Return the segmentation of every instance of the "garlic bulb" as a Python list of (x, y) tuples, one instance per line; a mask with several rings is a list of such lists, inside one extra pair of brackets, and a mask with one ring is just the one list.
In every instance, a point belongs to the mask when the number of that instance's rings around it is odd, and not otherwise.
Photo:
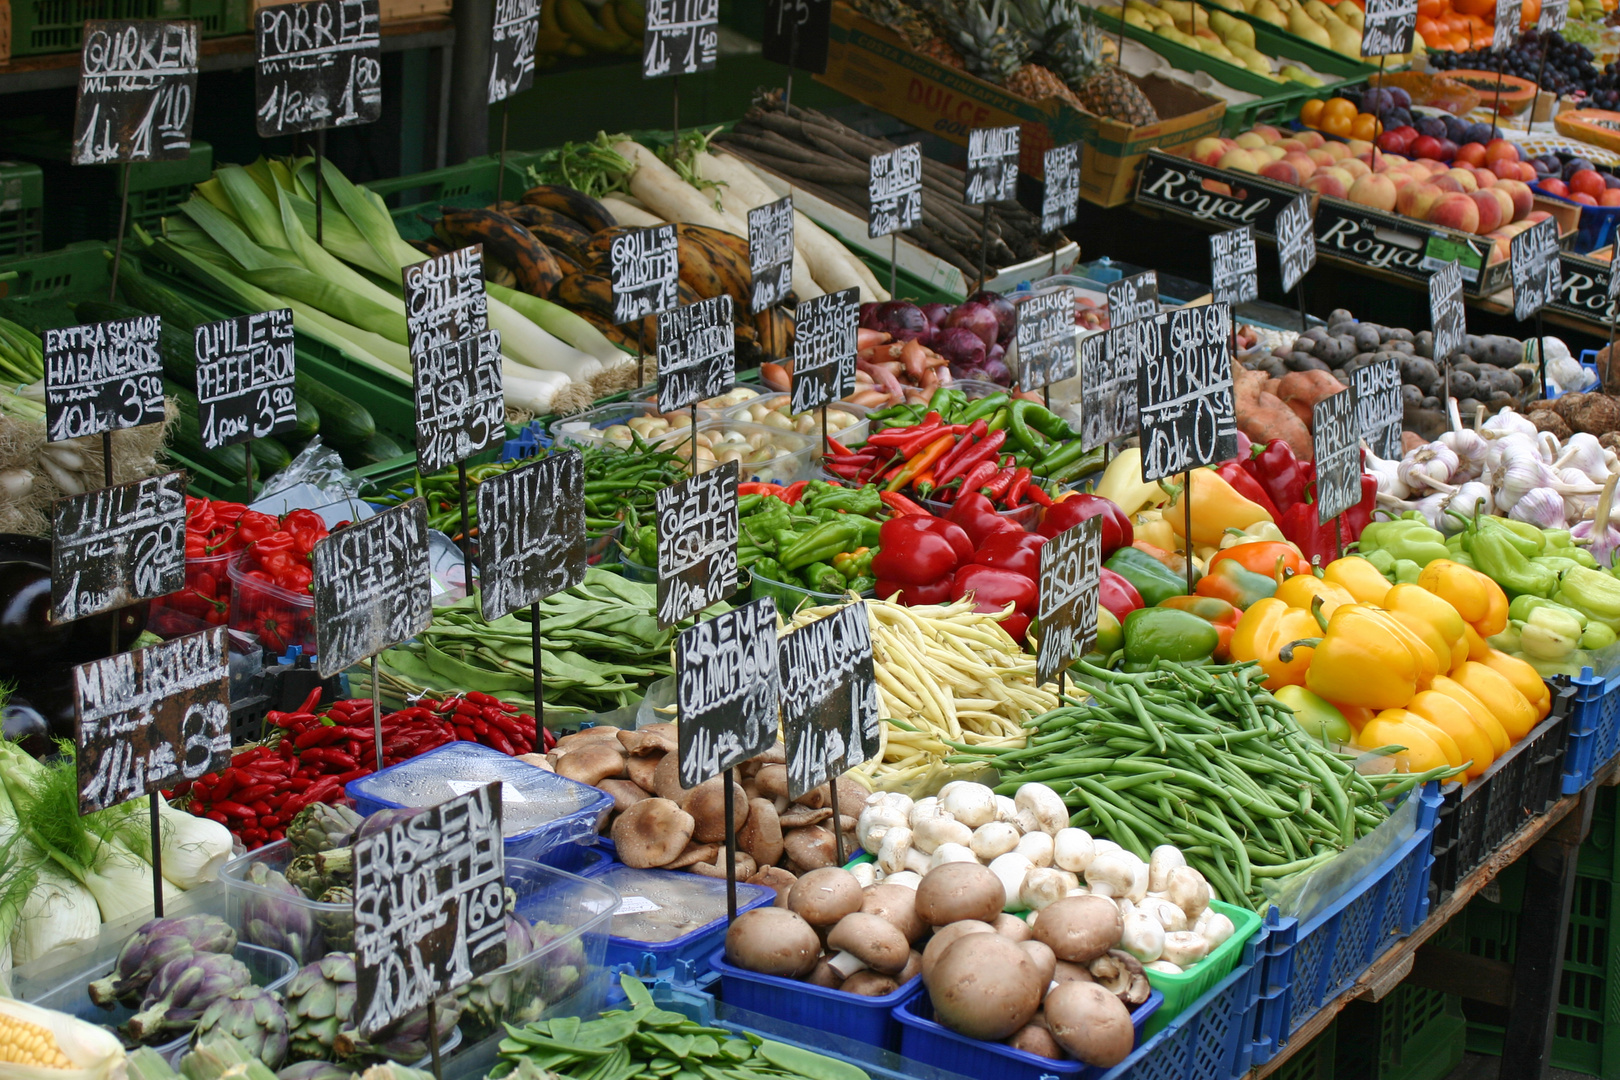
[(1485, 422), (1479, 430), (1488, 438), (1496, 438), (1515, 433), (1519, 433), (1533, 437), (1538, 433), (1534, 424), (1521, 414), (1510, 408), (1504, 408)]
[(1399, 461), (1379, 458), (1363, 442), (1364, 469), (1375, 477), (1379, 496), (1400, 500), (1408, 498), (1411, 493), (1410, 487), (1399, 477)]
[(1600, 484), (1606, 481), (1609, 471), (1605, 450), (1596, 437), (1586, 432), (1577, 432), (1565, 441), (1562, 454), (1554, 463), (1554, 468), (1562, 472), (1566, 469), (1577, 469), (1585, 480)]
[(1410, 505), (1409, 509), (1418, 511), (1428, 524), (1439, 531), (1449, 519), (1445, 512), (1446, 506), (1450, 496), (1442, 492), (1438, 492), (1417, 500)]
[(1425, 490), (1450, 490), (1449, 483), (1459, 464), (1458, 456), (1449, 446), (1436, 442), (1416, 449), (1405, 456), (1397, 469), (1397, 476), (1415, 492)]
[(1617, 482), (1620, 482), (1620, 469), (1609, 474), (1591, 520), (1578, 522), (1572, 529), (1572, 539), (1577, 543), (1585, 543), (1600, 568), (1609, 568), (1613, 565), (1615, 550), (1620, 547), (1620, 531), (1609, 524)]
[[(1489, 485), (1475, 479), (1459, 486), (1448, 502), (1448, 509), (1454, 514), (1458, 514), (1470, 519), (1476, 515), (1489, 516), (1495, 514), (1495, 505), (1492, 490)], [(1463, 524), (1455, 517), (1450, 517), (1451, 526), (1441, 531), (1449, 533), (1459, 531)]]
[(1452, 450), (1459, 460), (1459, 465), (1452, 478), (1459, 483), (1478, 478), (1483, 473), (1487, 442), (1478, 432), (1463, 427), (1459, 416), (1457, 400), (1449, 397), (1448, 406), (1452, 429), (1442, 435), (1438, 441)]
[(1568, 490), (1562, 489), (1566, 520), (1571, 521), (1579, 521), (1585, 518), (1595, 507), (1598, 495), (1584, 489), (1593, 481), (1580, 468), (1568, 467), (1559, 471), (1559, 479), (1568, 486)]
[(1508, 514), (1511, 519), (1536, 525), (1545, 529), (1562, 529), (1565, 525), (1565, 510), (1563, 497), (1550, 487), (1536, 487), (1526, 492), (1516, 501)]

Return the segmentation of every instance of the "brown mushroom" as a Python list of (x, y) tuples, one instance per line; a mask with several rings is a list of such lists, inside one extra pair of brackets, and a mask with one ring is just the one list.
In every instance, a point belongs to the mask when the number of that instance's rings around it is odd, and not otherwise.
[(1098, 985), (1117, 996), (1127, 1008), (1134, 1008), (1146, 1002), (1152, 991), (1143, 966), (1137, 958), (1121, 949), (1112, 949), (1089, 963), (1089, 970)]
[(939, 957), (925, 978), (937, 1020), (953, 1030), (973, 1039), (1003, 1040), (1025, 1026), (1040, 1007), (1046, 987), (1031, 957), (1017, 944), (994, 933), (970, 934), (958, 938)]
[(780, 797), (786, 799), (788, 787), (787, 771), (785, 765), (766, 765), (759, 770), (755, 777), (756, 785), (762, 796), (773, 799)]
[[(726, 878), (726, 849), (720, 845), (713, 859), (695, 863), (689, 868), (695, 874), (717, 878)], [(755, 860), (746, 852), (740, 851), (736, 853), (736, 868), (733, 877), (737, 880), (745, 880), (757, 871)]]
[(774, 865), (783, 855), (783, 835), (774, 806), (770, 801), (762, 798), (751, 798), (748, 802), (746, 823), (737, 833), (737, 844), (751, 854), (757, 863), (763, 866)]
[(1006, 1041), (1007, 1045), (1015, 1049), (1038, 1056), (1054, 1060), (1066, 1060), (1067, 1055), (1058, 1044), (1038, 1012), (1031, 1022), (1022, 1028)]
[(896, 976), (864, 969), (854, 973), (844, 980), (839, 988), (844, 992), (869, 997), (880, 997), (895, 992), (900, 984)]
[(638, 803), (650, 798), (642, 788), (631, 781), (620, 779), (605, 779), (596, 785), (614, 798), (614, 812), (622, 813)]
[(1089, 963), (1119, 943), (1122, 931), (1122, 923), (1118, 908), (1112, 900), (1100, 896), (1086, 895), (1063, 898), (1045, 907), (1034, 925), (1035, 937), (1048, 945), (1059, 959), (1077, 963)]
[(891, 975), (903, 970), (909, 960), (911, 951), (909, 943), (899, 929), (883, 918), (860, 911), (855, 911), (843, 917), (833, 928), (827, 939), (828, 947), (853, 957), (866, 967)]
[(844, 980), (842, 973), (830, 963), (831, 957), (827, 956), (819, 960), (812, 972), (803, 979), (807, 983), (829, 989), (839, 989)]
[(963, 920), (936, 929), (922, 953), (921, 962), (921, 973), (926, 981), (935, 964), (946, 949), (958, 939), (969, 934), (982, 933), (994, 933), (993, 926), (980, 920)]
[[(864, 806), (868, 793), (862, 785), (846, 776), (840, 776), (838, 782), (839, 813), (857, 815)], [(800, 796), (797, 802), (814, 809), (831, 809), (831, 798), (829, 785), (823, 784)]]
[(1055, 966), (1052, 981), (1059, 983), (1072, 981), (1091, 982), (1096, 981), (1086, 966), (1058, 959)]
[(895, 977), (896, 981), (902, 985), (921, 974), (922, 966), (922, 957), (919, 951), (912, 949), (906, 965)]
[(585, 729), (562, 737), (554, 744), (553, 752), (565, 755), (577, 747), (601, 740), (617, 741), (619, 729), (609, 726), (599, 726)]
[(695, 823), (692, 817), (671, 800), (652, 798), (633, 805), (618, 817), (612, 826), (611, 835), (616, 847), (619, 860), (629, 867), (646, 868), (665, 866), (683, 851), (691, 837)]
[(797, 879), (795, 875), (780, 867), (772, 866), (764, 866), (747, 879), (748, 883), (769, 887), (777, 891), (774, 906), (786, 908), (790, 891)]
[(821, 952), (820, 942), (813, 928), (792, 911), (773, 907), (751, 909), (738, 916), (728, 928), (725, 941), (726, 959), (736, 966), (764, 974), (793, 978), (804, 976), (816, 968)]
[(1049, 985), (1053, 980), (1055, 974), (1057, 961), (1056, 956), (1048, 946), (1041, 942), (1030, 939), (1018, 942), (1019, 946), (1027, 953), (1036, 965), (1042, 976), (1042, 986)]
[(1045, 1019), (1053, 1037), (1068, 1053), (1085, 1064), (1108, 1068), (1124, 1060), (1135, 1047), (1135, 1034), (1130, 1014), (1118, 998), (1096, 983), (1071, 982), (1062, 984), (1047, 995), (1044, 1008)]
[[(727, 834), (725, 806), (725, 777), (717, 777), (684, 792), (684, 796), (676, 801), (694, 818), (694, 839), (704, 843), (724, 841)], [(749, 802), (739, 786), (733, 783), (733, 804), (732, 817), (733, 829), (740, 831), (746, 822), (749, 811)]]
[(876, 883), (865, 888), (861, 908), (863, 912), (883, 918), (898, 929), (910, 943), (917, 943), (929, 929), (915, 913), (915, 891), (902, 885)]
[(784, 850), (789, 859), (797, 866), (806, 871), (833, 866), (836, 861), (836, 847), (833, 833), (819, 826), (812, 826), (784, 832)]
[(669, 752), (660, 758), (654, 772), (652, 791), (656, 796), (680, 802), (685, 789), (680, 785), (678, 752)]
[(688, 844), (686, 848), (667, 864), (665, 868), (673, 870), (689, 867), (701, 862), (711, 862), (717, 859), (721, 850), (721, 845), (712, 843), (702, 844), (693, 842)]
[(789, 907), (814, 927), (833, 927), (847, 915), (860, 911), (863, 899), (862, 887), (850, 872), (836, 867), (823, 867), (809, 872), (800, 877), (789, 893)]
[(625, 774), (626, 759), (617, 743), (599, 739), (579, 746), (564, 755), (555, 767), (558, 774), (581, 783), (595, 786), (606, 780), (620, 777)]
[(929, 870), (918, 886), (915, 903), (918, 916), (931, 926), (937, 927), (965, 919), (973, 919), (992, 924), (1005, 905), (1006, 895), (1000, 879), (987, 867), (975, 862), (948, 862)]
[(1003, 911), (991, 922), (996, 932), (1016, 942), (1024, 942), (1033, 938), (1034, 933), (1029, 923), (1015, 915)]
[(636, 731), (621, 730), (618, 735), (618, 740), (630, 756), (652, 756), (657, 757), (677, 749), (675, 737), (645, 727)]
[(629, 780), (648, 793), (656, 793), (655, 777), (658, 764), (663, 760), (663, 756), (631, 756), (627, 762), (627, 775)]
[(818, 824), (831, 818), (833, 813), (828, 809), (817, 810), (805, 807), (801, 804), (791, 804), (779, 817), (781, 827), (785, 830), (800, 828)]

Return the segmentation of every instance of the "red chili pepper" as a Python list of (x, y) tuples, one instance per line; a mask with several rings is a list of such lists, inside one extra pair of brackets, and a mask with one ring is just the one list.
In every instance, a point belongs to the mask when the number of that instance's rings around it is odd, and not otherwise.
[(229, 826), (230, 820), (224, 813), (216, 809), (210, 808), (201, 815), (220, 824)]
[(300, 795), (305, 805), (317, 802), (329, 801), (343, 794), (343, 786), (338, 777), (328, 776), (320, 779), (313, 783)]
[(497, 706), (501, 704), (499, 700), (490, 695), (475, 691), (469, 691), (464, 695), (466, 700), (481, 706), (486, 706), (490, 705)]
[(317, 747), (329, 745), (345, 737), (345, 729), (336, 725), (330, 726), (321, 725), (310, 728), (298, 734), (294, 741), (295, 746), (300, 750), (305, 750)]
[(234, 770), (226, 770), (220, 777), (219, 783), (214, 786), (212, 793), (213, 800), (216, 804), (222, 800), (228, 799), (238, 786), (239, 782), (237, 775)]
[(257, 784), (239, 791), (236, 800), (244, 805), (255, 806), (273, 792), (273, 785), (267, 784)]
[(372, 774), (374, 770), (368, 766), (350, 770), (337, 776), (336, 779), (340, 787), (352, 781)]
[(305, 751), (300, 755), (304, 760), (311, 761), (331, 767), (341, 769), (353, 769), (357, 763), (354, 755), (329, 747), (316, 747)]
[(491, 728), (488, 733), (488, 745), (509, 756), (515, 756), (516, 752), (512, 744), (500, 730)]
[(253, 817), (255, 813), (252, 809), (237, 802), (228, 800), (216, 800), (213, 804), (214, 809), (227, 816), (241, 819)]
[(471, 727), (459, 723), (453, 726), (458, 738), (462, 741), (467, 741), (476, 742), (477, 740), (475, 732)]
[[(516, 716), (509, 715), (497, 709), (486, 709), (484, 716), (491, 726), (497, 728), (510, 736), (514, 734), (521, 734), (520, 721)], [(533, 731), (533, 726), (531, 721), (528, 731)]]

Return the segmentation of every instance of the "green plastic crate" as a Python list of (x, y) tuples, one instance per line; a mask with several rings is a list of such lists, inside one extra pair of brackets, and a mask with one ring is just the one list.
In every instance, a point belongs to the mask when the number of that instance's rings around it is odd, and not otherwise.
[(0, 258), (34, 254), (43, 250), (44, 212), (44, 180), (40, 168), (33, 164), (0, 160)]
[(1240, 958), (1244, 944), (1261, 928), (1261, 919), (1254, 911), (1219, 901), (1211, 901), (1210, 908), (1232, 920), (1235, 931), (1223, 944), (1190, 971), (1174, 975), (1153, 971), (1147, 973), (1152, 988), (1163, 994), (1163, 1002), (1148, 1021), (1142, 1036), (1144, 1041), (1161, 1030), (1231, 972)]
[[(1337, 1020), (1306, 1046), (1296, 1051), (1284, 1065), (1271, 1074), (1271, 1080), (1334, 1080), (1336, 1063)], [(1364, 1080), (1358, 1076), (1353, 1080)]]
[(201, 36), (206, 38), (242, 34), (252, 31), (250, 0), (11, 0), (11, 56), (18, 57), (63, 52), (77, 52), (81, 49), (83, 24), (89, 19), (195, 19), (200, 23)]
[[(382, 196), (389, 205), (402, 237), (408, 240), (422, 239), (431, 234), (430, 222), (438, 217), (440, 206), (481, 207), (495, 203), (500, 164), (498, 156), (485, 156), (436, 170), (368, 182), (364, 186)], [(502, 196), (513, 201), (529, 186), (525, 168), (540, 157), (537, 152), (518, 153), (509, 151), (506, 158), (506, 175)]]
[(1442, 1080), (1462, 1062), (1468, 1029), (1460, 997), (1404, 984), (1380, 1002), (1352, 1001), (1340, 1015), (1335, 1070), (1343, 1075), (1368, 1080)]
[(1616, 812), (1617, 789), (1613, 787), (1600, 787), (1596, 795), (1590, 832), (1581, 849), (1578, 865), (1578, 874), (1612, 882), (1617, 882), (1616, 874), (1620, 872), (1620, 861), (1615, 858), (1616, 849), (1620, 846), (1620, 816)]

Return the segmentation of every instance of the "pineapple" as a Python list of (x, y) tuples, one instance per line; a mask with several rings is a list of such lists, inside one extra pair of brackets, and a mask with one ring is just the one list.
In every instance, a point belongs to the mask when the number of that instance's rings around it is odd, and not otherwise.
[(950, 44), (962, 55), (967, 72), (1004, 87), (1018, 96), (1037, 101), (1054, 96), (1061, 97), (1077, 108), (1082, 106), (1061, 77), (1046, 67), (1029, 62), (1036, 45), (1030, 34), (1010, 20), (1002, 0), (994, 0), (988, 12), (978, 0), (936, 0), (940, 5), (940, 16), (947, 26)]
[(1052, 0), (1047, 13), (1047, 26), (1051, 29), (1043, 50), (1053, 67), (1074, 91), (1083, 107), (1094, 114), (1139, 127), (1155, 123), (1160, 119), (1144, 92), (1105, 57), (1106, 38), (1088, 11), (1076, 0)]

